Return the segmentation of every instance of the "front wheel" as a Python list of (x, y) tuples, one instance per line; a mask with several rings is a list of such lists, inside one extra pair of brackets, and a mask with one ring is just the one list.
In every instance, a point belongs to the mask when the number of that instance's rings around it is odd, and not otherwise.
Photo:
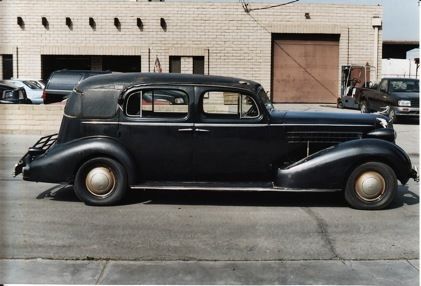
[(127, 190), (127, 174), (125, 169), (121, 163), (113, 159), (104, 157), (97, 157), (99, 158), (94, 158), (87, 161), (80, 167), (76, 175), (74, 186), (76, 196), (82, 201), (89, 205), (114, 205), (121, 201)]
[(359, 166), (353, 171), (348, 179), (345, 190), (345, 200), (354, 208), (368, 210), (382, 209), (387, 207), (393, 200), (397, 192), (397, 187), (398, 187), (396, 175), (392, 168), (385, 164), (378, 162), (369, 162)]

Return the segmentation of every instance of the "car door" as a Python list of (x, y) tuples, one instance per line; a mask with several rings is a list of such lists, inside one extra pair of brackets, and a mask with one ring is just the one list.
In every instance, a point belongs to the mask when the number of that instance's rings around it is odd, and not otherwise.
[(194, 136), (194, 169), (197, 180), (209, 181), (258, 180), (265, 180), (271, 177), (271, 170), (270, 162), (268, 122), (262, 109), (253, 95), (242, 90), (226, 88), (216, 88), (196, 87), (197, 113)]
[(133, 89), (126, 93), (123, 114), (120, 120), (119, 132), (122, 140), (128, 147), (131, 154), (135, 157), (138, 169), (139, 181), (160, 180), (188, 180), (193, 178), (192, 171), (192, 160), (193, 150), (192, 146), (193, 134), (193, 123), (191, 117), (191, 110), (194, 100), (192, 94), (194, 88), (186, 87), (153, 86)]
[(382, 111), (383, 111), (385, 107), (391, 104), (388, 92), (388, 85), (389, 81), (384, 79), (380, 82), (379, 88), (375, 94), (374, 95), (374, 100), (375, 110)]

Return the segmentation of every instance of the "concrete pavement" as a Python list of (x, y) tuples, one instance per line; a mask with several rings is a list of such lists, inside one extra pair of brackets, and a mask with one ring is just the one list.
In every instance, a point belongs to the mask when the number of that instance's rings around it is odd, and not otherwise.
[(329, 260), (287, 261), (163, 261), (71, 261), (38, 259), (34, 260), (0, 260), (0, 276), (5, 283), (58, 284), (181, 284), (185, 285), (196, 284), (222, 284), (226, 285), (241, 284), (269, 284), (318, 285), (322, 284), (337, 285), (394, 285), (418, 285), (419, 270), (417, 269), (419, 261), (397, 260), (384, 260), (380, 261), (364, 260), (353, 261)]

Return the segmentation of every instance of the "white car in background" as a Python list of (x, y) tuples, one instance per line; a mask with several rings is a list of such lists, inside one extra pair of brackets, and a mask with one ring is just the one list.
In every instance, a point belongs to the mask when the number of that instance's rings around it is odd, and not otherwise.
[(13, 79), (2, 81), (6, 83), (11, 83), (15, 85), (15, 86), (22, 87), (26, 90), (27, 98), (31, 100), (32, 104), (42, 104), (43, 100), (42, 96), (45, 86), (40, 80), (26, 79), (15, 79), (11, 78)]

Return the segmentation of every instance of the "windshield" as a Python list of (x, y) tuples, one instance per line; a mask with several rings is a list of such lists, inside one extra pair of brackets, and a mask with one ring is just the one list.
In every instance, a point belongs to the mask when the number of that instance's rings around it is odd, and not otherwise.
[(391, 92), (419, 92), (419, 81), (415, 79), (404, 79), (400, 80), (391, 80), (390, 83), (390, 88)]
[(274, 107), (269, 98), (263, 88), (260, 88), (258, 95), (262, 101), (267, 110), (270, 112), (274, 110)]

